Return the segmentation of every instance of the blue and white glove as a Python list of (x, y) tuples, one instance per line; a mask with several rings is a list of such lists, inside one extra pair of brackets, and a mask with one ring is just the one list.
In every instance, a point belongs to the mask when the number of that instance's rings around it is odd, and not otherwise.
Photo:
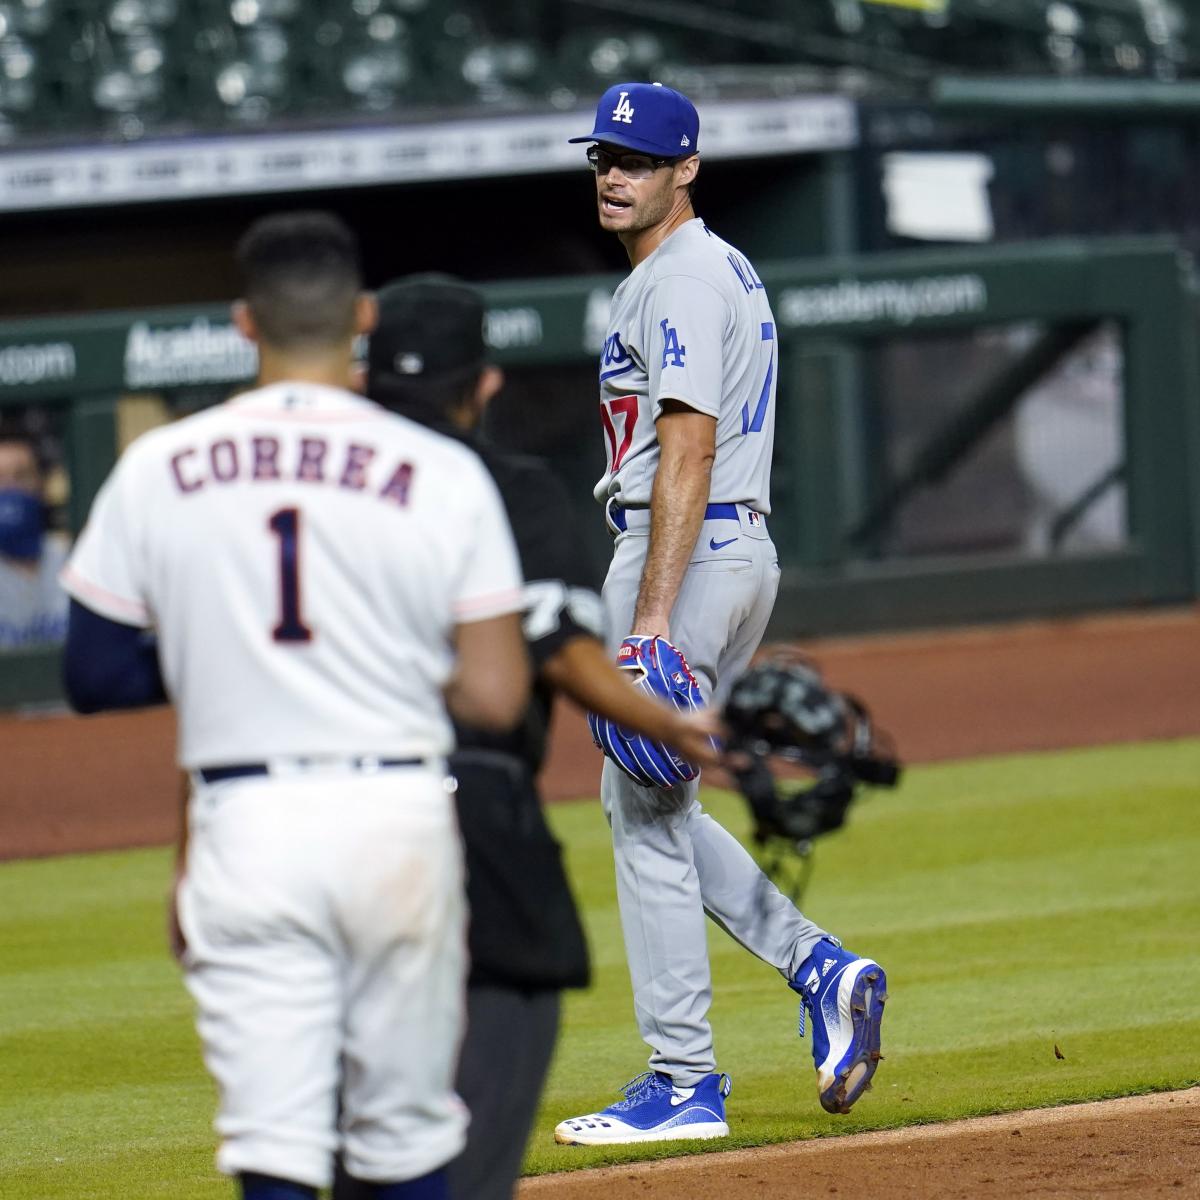
[[(633, 685), (652, 697), (667, 701), (680, 711), (696, 711), (705, 707), (701, 691), (682, 652), (662, 637), (632, 636), (624, 639), (617, 656), (617, 666), (630, 674)], [(669, 788), (678, 783), (693, 780), (699, 775), (699, 769), (663, 744), (593, 713), (588, 713), (588, 723), (595, 745), (636, 783), (646, 787)]]

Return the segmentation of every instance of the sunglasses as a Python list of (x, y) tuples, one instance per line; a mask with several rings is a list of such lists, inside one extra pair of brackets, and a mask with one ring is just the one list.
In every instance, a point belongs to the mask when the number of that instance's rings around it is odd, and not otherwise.
[(647, 179), (658, 169), (675, 161), (674, 159), (662, 157), (657, 158), (637, 153), (614, 153), (593, 144), (587, 151), (587, 159), (593, 171), (600, 176), (606, 174), (615, 166), (629, 179), (637, 181)]

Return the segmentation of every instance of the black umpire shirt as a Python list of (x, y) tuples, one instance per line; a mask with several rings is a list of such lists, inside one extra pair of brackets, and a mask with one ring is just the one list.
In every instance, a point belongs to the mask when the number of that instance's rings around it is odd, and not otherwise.
[(544, 760), (553, 691), (541, 677), (542, 665), (568, 641), (582, 635), (603, 638), (602, 608), (570, 521), (571, 506), (564, 486), (540, 460), (509, 454), (468, 440), (495, 478), (515, 537), (525, 583), (523, 626), (535, 674), (531, 701), (520, 725), (504, 735), (456, 725), (457, 746), (449, 765), (458, 782), (457, 805), (465, 851), (469, 908), (470, 984), (529, 991), (588, 986), (589, 970), (585, 939), (563, 866), (560, 848), (546, 824), (533, 778)]
[(458, 748), (478, 748), (510, 753), (521, 759), (534, 775), (540, 769), (545, 753), (553, 690), (540, 677), (543, 664), (571, 639), (584, 634), (603, 640), (603, 611), (577, 537), (572, 532), (570, 516), (572, 509), (565, 487), (543, 462), (538, 459), (500, 452), (489, 446), (469, 441), (491, 472), (502, 498), (516, 542), (525, 584), (526, 609), (523, 615), (523, 627), (536, 677), (531, 702), (522, 722), (513, 732), (498, 735), (456, 725)]

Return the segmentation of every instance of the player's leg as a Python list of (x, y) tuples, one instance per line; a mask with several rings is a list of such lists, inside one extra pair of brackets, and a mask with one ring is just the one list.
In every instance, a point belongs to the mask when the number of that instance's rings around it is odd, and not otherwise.
[[(649, 1071), (626, 1087), (625, 1098), (604, 1111), (562, 1121), (555, 1130), (555, 1139), (563, 1143), (602, 1144), (722, 1136), (728, 1132), (724, 1119), (724, 1097), (728, 1090), (728, 1077), (716, 1074), (712, 1034), (707, 1015), (712, 994), (705, 921), (685, 818), (695, 801), (695, 784), (666, 791), (638, 787), (606, 759), (601, 776), (601, 799), (612, 830), (618, 900), (639, 1033), (652, 1050)], [(603, 592), (613, 650), (629, 632), (648, 539), (632, 533), (619, 538)]]
[(302, 805), (293, 788), (270, 780), (253, 779), (198, 789), (192, 800), (188, 873), (180, 893), (180, 919), (188, 945), (185, 966), (187, 984), (197, 1003), (197, 1024), (207, 1064), (218, 1085), (220, 1097), (216, 1126), (222, 1140), (217, 1160), (221, 1171), (249, 1177), (251, 1196), (263, 1195), (261, 1176), (297, 1195), (328, 1184), (336, 1141), (334, 1128), (341, 984), (332, 929), (319, 887), (323, 837), (297, 808)]
[[(688, 1088), (716, 1070), (712, 1033), (707, 1017), (711, 999), (711, 976), (707, 952), (707, 934), (688, 826), (688, 813), (696, 804), (697, 785), (688, 783), (669, 790), (641, 788), (605, 759), (601, 779), (601, 800), (612, 831), (618, 900), (639, 1032), (652, 1050), (649, 1067)], [(618, 537), (602, 593), (613, 652), (632, 629), (633, 612), (649, 540), (643, 533)], [(712, 688), (708, 663), (716, 664), (720, 652), (708, 630), (691, 645), (680, 641), (672, 635), (697, 673), (702, 688)]]
[(419, 1178), (391, 1184), (375, 1184), (353, 1179), (346, 1175), (340, 1162), (332, 1191), (332, 1200), (452, 1200), (458, 1200), (460, 1193), (450, 1191), (447, 1170), (439, 1169)]
[(442, 772), (416, 768), (381, 772), (356, 789), (353, 799), (364, 829), (353, 870), (340, 883), (339, 915), (345, 938), (345, 995), (341, 1129), (344, 1166), (350, 1179), (389, 1185), (415, 1180), (442, 1169), (463, 1147), (467, 1113), (453, 1090), (454, 1069), (463, 1028), (466, 955), (462, 860), (453, 807)]
[(244, 1173), (239, 1177), (242, 1200), (316, 1200), (318, 1193), (317, 1188), (255, 1173)]
[(637, 1024), (643, 1040), (651, 1047), (650, 1070), (666, 1075), (682, 1087), (691, 1087), (716, 1070), (712, 1030), (707, 1017), (712, 993), (705, 918), (691, 844), (689, 812), (696, 804), (696, 784), (682, 784), (671, 790), (640, 788), (606, 759), (602, 770), (601, 799), (612, 830), (617, 894)]
[[(721, 704), (735, 680), (744, 672), (759, 646), (772, 611), (778, 587), (779, 571), (774, 545), (763, 537), (744, 537), (737, 564), (689, 574), (677, 604), (679, 635), (683, 642), (701, 647), (699, 680), (711, 703)], [(705, 910), (736, 940), (791, 979), (825, 931), (808, 921), (765, 875), (739, 841), (697, 805), (689, 813), (688, 831)], [(723, 638), (713, 638), (712, 626), (722, 628)]]
[[(689, 829), (705, 910), (741, 944), (778, 969), (802, 998), (802, 1016), (811, 1019), (813, 1055), (820, 1099), (827, 1112), (846, 1112), (868, 1086), (880, 1057), (880, 1030), (887, 978), (877, 963), (846, 950), (832, 936), (805, 917), (763, 873), (741, 843), (697, 806), (690, 815)], [(760, 583), (738, 629), (720, 658), (716, 694), (718, 704), (747, 666), (764, 633), (774, 601), (779, 573), (770, 541), (751, 541), (749, 547)]]
[(465, 1150), (447, 1168), (451, 1195), (476, 1200), (511, 1200), (557, 1035), (560, 1000), (559, 991), (532, 991), (492, 985), (471, 985), (468, 990), (467, 1033), (463, 1043), (457, 1077), (457, 1090), (472, 1116)]

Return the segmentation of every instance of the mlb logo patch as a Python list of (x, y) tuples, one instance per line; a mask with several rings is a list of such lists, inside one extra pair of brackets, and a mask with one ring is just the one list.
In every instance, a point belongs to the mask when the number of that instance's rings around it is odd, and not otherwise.
[(762, 522), (761, 514), (755, 511), (748, 511), (748, 522), (751, 527), (760, 527)]

